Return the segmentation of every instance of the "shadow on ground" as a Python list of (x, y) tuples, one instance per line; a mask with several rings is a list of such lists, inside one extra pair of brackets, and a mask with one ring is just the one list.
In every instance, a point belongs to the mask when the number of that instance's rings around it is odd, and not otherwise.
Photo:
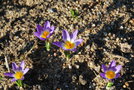
[[(93, 89), (94, 88), (92, 80), (95, 76), (95, 75), (91, 69), (87, 66), (87, 62), (80, 63), (76, 63), (76, 65), (79, 65), (79, 68), (77, 68), (74, 66), (72, 66), (72, 69), (67, 68), (63, 68), (63, 63), (65, 63), (64, 59), (60, 57), (61, 53), (55, 49), (58, 47), (56, 47), (52, 50), (49, 52), (45, 51), (45, 48), (42, 48), (42, 47), (38, 49), (33, 51), (32, 53), (27, 56), (30, 57), (33, 62), (33, 66), (32, 70), (30, 70), (26, 77), (25, 82), (31, 89), (33, 88), (32, 86), (36, 87), (37, 89), (41, 88), (41, 90), (55, 90), (59, 89), (68, 90), (74, 90), (76, 89), (87, 90), (89, 87)], [(54, 55), (55, 51), (57, 54), (57, 56)], [(33, 85), (38, 85), (36, 86)]]

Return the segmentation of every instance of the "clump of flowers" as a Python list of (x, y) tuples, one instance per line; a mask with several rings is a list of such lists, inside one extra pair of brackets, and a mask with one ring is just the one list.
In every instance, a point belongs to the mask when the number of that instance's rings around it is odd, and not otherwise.
[(109, 80), (110, 81), (107, 85), (107, 87), (111, 87), (113, 84), (113, 80), (121, 76), (120, 75), (119, 73), (122, 67), (122, 65), (117, 65), (116, 67), (116, 63), (113, 59), (112, 63), (111, 61), (109, 67), (107, 67), (104, 65), (102, 65), (103, 73), (100, 73), (100, 76), (104, 78)]
[(29, 68), (25, 68), (25, 63), (23, 60), (18, 67), (16, 64), (16, 63), (13, 62), (12, 65), (12, 71), (13, 69), (14, 73), (4, 73), (5, 77), (6, 76), (14, 78), (11, 80), (12, 82), (16, 81), (16, 84), (20, 87), (22, 87), (22, 80), (24, 80), (24, 76), (29, 70)]
[[(64, 42), (54, 42), (53, 44), (57, 46), (62, 48), (63, 50), (70, 51), (76, 51), (77, 46), (82, 43), (83, 40), (81, 39), (77, 39), (78, 30), (75, 30), (73, 33), (69, 34), (68, 31), (64, 30), (62, 32), (62, 37)], [(69, 56), (68, 52), (66, 56), (69, 57), (70, 55)]]
[(43, 27), (39, 25), (37, 25), (37, 32), (34, 32), (35, 37), (36, 35), (40, 40), (44, 40), (47, 42), (45, 44), (47, 52), (48, 51), (50, 51), (50, 44), (49, 40), (48, 40), (53, 33), (54, 31), (54, 26), (50, 26), (50, 22), (48, 21), (46, 21), (44, 25), (44, 27)]

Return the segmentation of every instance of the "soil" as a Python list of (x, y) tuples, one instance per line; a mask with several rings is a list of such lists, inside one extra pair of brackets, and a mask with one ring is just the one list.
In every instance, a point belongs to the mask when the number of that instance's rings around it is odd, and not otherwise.
[[(0, 77), (3, 77), (0, 80), (0, 90), (17, 90), (18, 88), (15, 84), (11, 82), (11, 78), (6, 77), (2, 74), (9, 71), (8, 70), (5, 63), (5, 58), (7, 58), (9, 65), (11, 71), (11, 63), (14, 62), (18, 63), (24, 60), (26, 64), (26, 67), (30, 68), (30, 70), (25, 76), (23, 89), (26, 90), (105, 90), (106, 88), (107, 80), (102, 78), (99, 74), (102, 72), (101, 67), (102, 64), (107, 64), (113, 60), (115, 60), (118, 64), (123, 65), (121, 72), (121, 77), (115, 80), (114, 81), (114, 86), (110, 89), (115, 90), (134, 90), (133, 86), (134, 84), (134, 0), (0, 0)], [(40, 40), (32, 34), (36, 31), (36, 24), (44, 25), (45, 21), (50, 21), (52, 25), (56, 28), (55, 32), (49, 40), (52, 42), (57, 41), (62, 41), (62, 30), (64, 29), (72, 32), (77, 29), (79, 30), (78, 38), (83, 39), (83, 43), (77, 47), (77, 52), (72, 52), (71, 56), (70, 61), (67, 61), (64, 55), (64, 51), (56, 46), (51, 45), (51, 51), (46, 51), (45, 46), (45, 42)], [(72, 10), (77, 10), (79, 14), (75, 19), (70, 12)]]

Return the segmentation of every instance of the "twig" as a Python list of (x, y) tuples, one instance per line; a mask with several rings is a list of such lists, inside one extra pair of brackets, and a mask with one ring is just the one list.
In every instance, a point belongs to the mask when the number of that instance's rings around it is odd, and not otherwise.
[(8, 70), (9, 73), (10, 71), (8, 61), (6, 55), (5, 57), (5, 61), (6, 67)]

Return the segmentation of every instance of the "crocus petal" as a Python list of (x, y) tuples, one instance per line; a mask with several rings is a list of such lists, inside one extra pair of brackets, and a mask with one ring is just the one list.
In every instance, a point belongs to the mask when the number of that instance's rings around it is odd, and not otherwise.
[(17, 80), (18, 79), (13, 78), (11, 81), (13, 82)]
[(49, 34), (46, 38), (51, 38), (49, 37), (53, 34)]
[(110, 63), (109, 68), (116, 66), (116, 62), (114, 60)]
[(47, 40), (45, 38), (41, 38), (41, 37), (38, 39), (43, 40)]
[(45, 38), (41, 38), (39, 33), (35, 32), (34, 33), (35, 37), (36, 36), (41, 40), (47, 40)]
[(76, 48), (72, 48), (74, 49), (67, 49), (70, 51), (76, 51)]
[(104, 78), (106, 78), (105, 75), (105, 73), (100, 73), (100, 76)]
[(119, 72), (118, 74), (116, 74), (115, 78), (121, 77), (120, 76)]
[(102, 68), (105, 73), (107, 70), (107, 68), (103, 63)]
[(44, 25), (44, 28), (48, 28), (46, 27), (50, 28), (50, 22), (48, 21), (46, 21)]
[(53, 33), (52, 29), (51, 28), (47, 28), (44, 30), (50, 32), (48, 33)]
[(78, 30), (76, 30), (71, 34), (70, 38), (71, 36), (71, 40), (73, 40), (73, 41), (77, 38)]
[(15, 71), (18, 67), (16, 64), (16, 63), (13, 62), (12, 65), (12, 70)]
[(77, 46), (82, 43), (83, 40), (81, 39), (77, 39), (79, 40), (75, 40), (75, 42), (74, 42), (76, 46)]
[(54, 31), (54, 26), (52, 26), (50, 27), (51, 31), (50, 33), (53, 33)]
[(37, 25), (37, 29), (36, 27), (38, 33), (41, 33), (43, 31), (43, 27), (39, 25)]
[(116, 68), (116, 72), (114, 73), (119, 73), (120, 69), (121, 71), (122, 65), (119, 65), (114, 68)]
[(14, 74), (12, 73), (4, 73), (5, 76), (14, 77)]
[(54, 33), (50, 33), (47, 37), (47, 38), (51, 38), (49, 37)]
[(23, 74), (26, 74), (29, 70), (29, 68), (25, 68), (27, 69), (23, 70)]
[(20, 65), (20, 66), (22, 69), (22, 71), (25, 67), (25, 62), (23, 60)]
[(69, 31), (63, 30), (62, 31), (62, 36), (64, 41), (70, 41), (70, 36), (68, 32)]
[(62, 42), (53, 42), (52, 44), (56, 45), (57, 46), (62, 48)]
[(38, 37), (39, 38), (41, 34), (37, 33), (39, 32), (34, 32), (34, 35)]
[(18, 67), (15, 72), (20, 71), (24, 70), (21, 68), (23, 67)]
[(114, 67), (110, 67), (112, 68), (108, 68), (108, 70), (112, 70), (112, 71), (116, 72), (116, 68)]

